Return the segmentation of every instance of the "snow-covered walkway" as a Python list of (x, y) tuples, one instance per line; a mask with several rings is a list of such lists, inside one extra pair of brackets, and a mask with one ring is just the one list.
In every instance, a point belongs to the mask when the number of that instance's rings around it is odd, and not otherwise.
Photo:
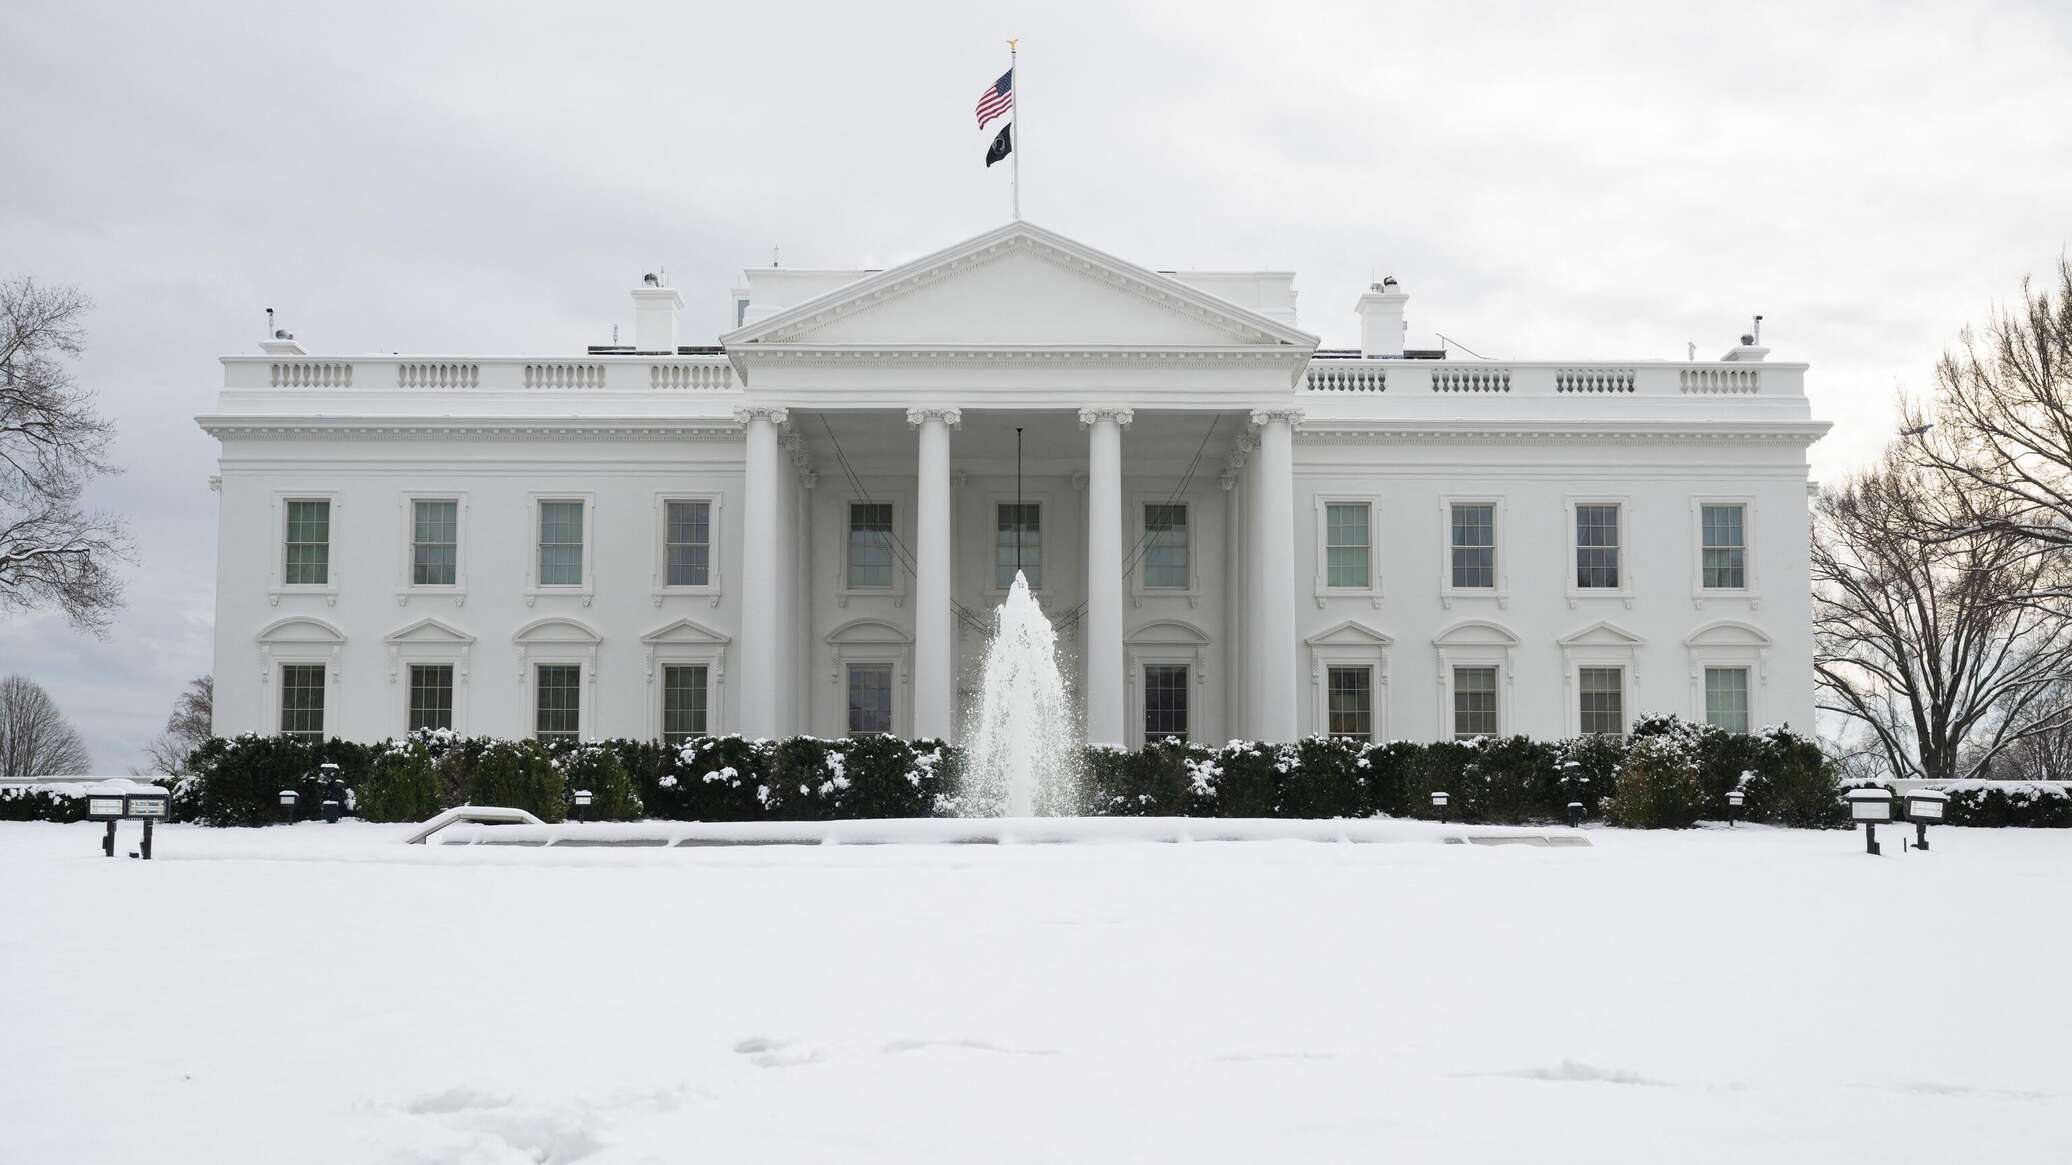
[(2035, 1162), (2072, 1160), (2072, 1021), (2061, 980), (2072, 959), (2072, 833), (1939, 829), (1934, 852), (1863, 856), (1860, 836), (1742, 829), (1656, 835), (1592, 829), (1592, 848), (1491, 847), (1430, 844), (1243, 843), (635, 849), (403, 846), (407, 828), (350, 824), (267, 830), (161, 829), (153, 863), (100, 858), (97, 826), (0, 825), (0, 1162), (427, 1162), (868, 1161)]

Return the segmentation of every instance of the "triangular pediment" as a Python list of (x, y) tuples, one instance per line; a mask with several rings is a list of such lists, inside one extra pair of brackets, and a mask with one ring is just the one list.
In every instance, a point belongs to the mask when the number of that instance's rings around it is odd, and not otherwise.
[(681, 618), (642, 636), (641, 641), (648, 645), (667, 644), (720, 645), (730, 643), (730, 637), (688, 618)]
[(1311, 351), (1318, 339), (1278, 321), (1028, 223), (1016, 222), (920, 259), (871, 276), (721, 337), (731, 353), (764, 347), (1143, 348), (1281, 347)]
[(392, 632), (385, 637), (391, 643), (473, 644), (473, 636), (435, 618), (426, 617)]
[(1387, 647), (1394, 643), (1391, 637), (1380, 631), (1354, 620), (1347, 620), (1309, 637), (1304, 641), (1311, 646), (1338, 646)]
[(1562, 646), (1638, 647), (1644, 644), (1644, 639), (1608, 621), (1599, 621), (1558, 640)]

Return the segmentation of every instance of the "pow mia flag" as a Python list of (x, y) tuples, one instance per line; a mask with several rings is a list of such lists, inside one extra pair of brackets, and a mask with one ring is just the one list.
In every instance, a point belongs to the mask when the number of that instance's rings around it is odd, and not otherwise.
[(997, 162), (1007, 158), (1012, 151), (1012, 123), (1007, 123), (998, 133), (988, 148), (985, 157), (985, 165), (989, 168)]

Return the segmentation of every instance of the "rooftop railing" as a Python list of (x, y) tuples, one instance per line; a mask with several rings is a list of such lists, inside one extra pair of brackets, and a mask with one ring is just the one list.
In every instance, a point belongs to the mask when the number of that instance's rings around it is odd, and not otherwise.
[(1309, 364), (1304, 385), (1307, 392), (1427, 397), (1436, 394), (1472, 396), (1594, 396), (1801, 395), (1803, 366), (1726, 362), (1696, 363), (1613, 363), (1318, 359)]
[(408, 357), (334, 358), (265, 356), (224, 357), (226, 389), (289, 389), (444, 392), (607, 392), (726, 393), (740, 390), (732, 367), (723, 355), (659, 356), (594, 356), (572, 359)]

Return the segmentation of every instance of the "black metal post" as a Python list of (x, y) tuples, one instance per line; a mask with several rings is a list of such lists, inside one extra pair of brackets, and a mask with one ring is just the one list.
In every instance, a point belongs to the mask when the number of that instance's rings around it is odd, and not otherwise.
[(1930, 849), (1926, 831), (1926, 822), (1916, 822), (1917, 834), (1916, 844), (1919, 849), (1926, 851)]
[(112, 858), (115, 851), (115, 846), (117, 827), (117, 821), (111, 820), (106, 823), (106, 831), (102, 843), (105, 856)]
[(142, 838), (140, 850), (142, 860), (150, 860), (152, 856), (153, 836), (153, 818), (145, 817), (142, 822)]
[(1875, 835), (1875, 822), (1865, 822), (1866, 830), (1866, 853), (1875, 856), (1881, 854), (1881, 849)]

